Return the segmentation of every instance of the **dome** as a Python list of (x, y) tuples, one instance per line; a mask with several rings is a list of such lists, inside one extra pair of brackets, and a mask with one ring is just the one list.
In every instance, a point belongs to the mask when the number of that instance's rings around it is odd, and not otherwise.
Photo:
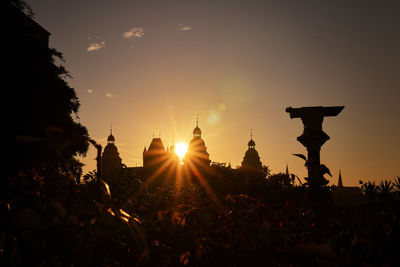
[(258, 152), (254, 149), (248, 149), (245, 154), (245, 156), (242, 163), (242, 168), (247, 169), (260, 169), (262, 166)]
[(259, 159), (259, 155), (257, 151), (255, 150), (247, 150), (245, 153), (245, 158), (248, 158), (253, 160), (255, 159)]
[(201, 138), (194, 138), (190, 141), (189, 146), (192, 147), (197, 147), (201, 146), (205, 147), (205, 143), (203, 139)]
[(198, 127), (196, 127), (193, 131), (193, 135), (201, 135), (201, 129)]
[(250, 147), (254, 147), (255, 146), (255, 142), (251, 139), (248, 143), (249, 148)]
[(114, 154), (118, 154), (118, 150), (116, 146), (113, 144), (107, 144), (104, 149), (104, 154), (109, 155)]
[(108, 142), (115, 142), (115, 139), (113, 135), (111, 134), (110, 134), (107, 139)]

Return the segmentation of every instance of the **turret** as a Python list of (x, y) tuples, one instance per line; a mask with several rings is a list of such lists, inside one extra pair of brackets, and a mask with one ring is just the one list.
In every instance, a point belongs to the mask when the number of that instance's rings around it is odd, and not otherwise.
[(104, 151), (102, 157), (102, 164), (103, 174), (105, 178), (109, 178), (116, 175), (120, 172), (122, 164), (122, 159), (120, 158), (118, 150), (115, 144), (115, 138), (112, 133), (112, 129), (111, 127), (110, 134), (107, 139), (107, 144), (104, 149)]
[(243, 169), (252, 170), (261, 170), (262, 168), (262, 163), (261, 163), (259, 155), (255, 148), (255, 144), (256, 145), (253, 139), (253, 133), (251, 129), (251, 138), (249, 142), (248, 143), (248, 149), (246, 152), (242, 162), (242, 167)]

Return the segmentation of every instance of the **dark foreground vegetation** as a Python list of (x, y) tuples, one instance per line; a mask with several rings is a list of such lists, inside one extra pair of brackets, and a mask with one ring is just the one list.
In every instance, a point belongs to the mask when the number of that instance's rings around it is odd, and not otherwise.
[[(14, 177), (8, 177), (1, 198), (1, 264), (9, 266), (30, 265), (52, 266), (87, 265), (141, 265), (145, 266), (190, 265), (198, 266), (211, 265), (251, 266), (266, 265), (295, 266), (326, 265), (399, 265), (397, 251), (400, 246), (399, 223), (399, 203), (398, 192), (387, 192), (384, 187), (375, 187), (373, 193), (367, 191), (370, 200), (364, 205), (355, 207), (334, 206), (329, 199), (330, 188), (326, 188), (325, 197), (317, 206), (310, 202), (309, 193), (305, 187), (284, 186), (280, 183), (273, 184), (269, 183), (274, 176), (268, 179), (254, 173), (242, 173), (220, 167), (204, 178), (203, 184), (192, 179), (177, 189), (172, 177), (167, 183), (162, 177), (152, 184), (142, 187), (148, 177), (122, 175), (110, 181), (110, 185), (90, 174), (86, 176), (88, 180), (78, 185), (69, 172), (22, 172)], [(210, 185), (208, 190), (204, 184)]]

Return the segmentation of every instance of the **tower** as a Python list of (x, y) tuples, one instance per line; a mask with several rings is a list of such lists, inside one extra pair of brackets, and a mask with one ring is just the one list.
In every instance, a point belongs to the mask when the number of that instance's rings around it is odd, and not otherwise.
[(248, 143), (248, 149), (246, 152), (242, 162), (242, 169), (251, 170), (261, 170), (262, 168), (262, 163), (261, 163), (259, 155), (256, 149), (255, 148), (255, 143), (253, 139), (252, 140), (253, 135), (251, 130), (251, 138), (249, 142)]
[(143, 167), (149, 170), (154, 169), (154, 170), (161, 166), (163, 162), (167, 160), (167, 152), (160, 137), (155, 139), (153, 134), (153, 138), (148, 149), (144, 148), (143, 155)]
[(121, 159), (117, 148), (115, 144), (115, 138), (112, 133), (112, 127), (110, 133), (110, 134), (107, 139), (107, 144), (104, 149), (104, 151), (102, 157), (102, 172), (104, 177), (110, 177), (116, 175), (120, 172), (122, 160)]
[(339, 170), (338, 186), (339, 187), (343, 187), (342, 177), (341, 172), (341, 170)]
[(201, 137), (202, 133), (200, 128), (198, 126), (198, 115), (196, 121), (196, 126), (193, 131), (193, 137), (189, 144), (187, 154), (186, 152), (185, 160), (185, 164), (188, 164), (190, 169), (192, 163), (200, 172), (201, 168), (208, 167), (210, 164), (209, 153), (207, 152), (207, 148), (204, 141)]

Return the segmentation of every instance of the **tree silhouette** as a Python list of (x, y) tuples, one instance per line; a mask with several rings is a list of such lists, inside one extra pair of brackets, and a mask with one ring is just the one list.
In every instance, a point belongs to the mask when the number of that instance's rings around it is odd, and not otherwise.
[(65, 80), (69, 75), (65, 68), (59, 63), (64, 61), (61, 53), (53, 49), (48, 48), (47, 42), (49, 33), (36, 23), (28, 16), (22, 12), (25, 11), (32, 15), (31, 9), (22, 1), (9, 0), (1, 2), (2, 19), (5, 24), (3, 37), (6, 41), (2, 42), (1, 57), (1, 69), (5, 76), (2, 87), (7, 93), (7, 100), (11, 116), (7, 117), (15, 132), (17, 147), (10, 152), (17, 156), (8, 160), (18, 163), (17, 171), (27, 168), (42, 169), (54, 164), (58, 165), (79, 167), (78, 162), (73, 157), (77, 155), (85, 155), (88, 148), (88, 133), (86, 128), (79, 123), (77, 114), (80, 104), (73, 88), (71, 88)]

